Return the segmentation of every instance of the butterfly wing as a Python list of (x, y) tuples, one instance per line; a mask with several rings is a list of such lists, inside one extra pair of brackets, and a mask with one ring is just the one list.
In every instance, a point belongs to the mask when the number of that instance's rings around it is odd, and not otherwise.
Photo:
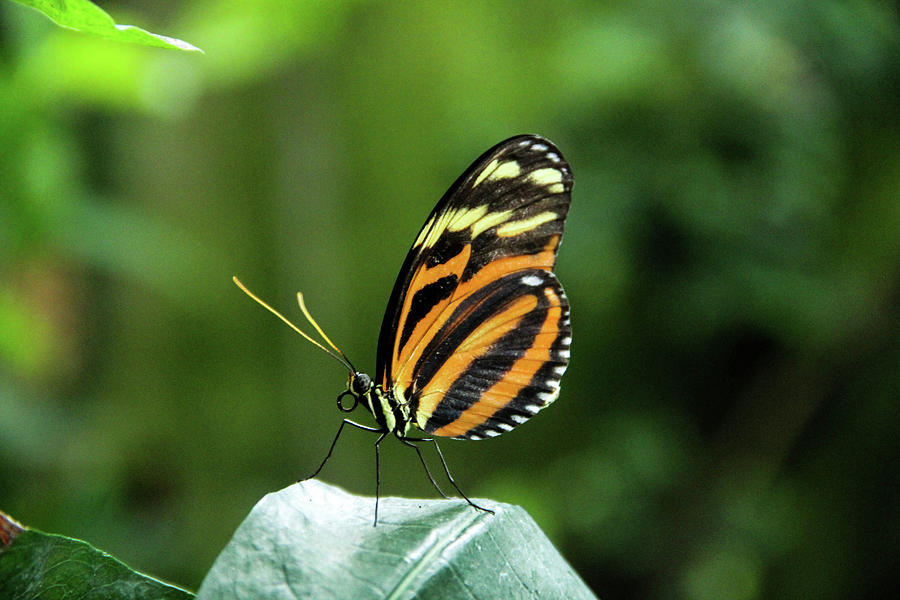
[(508, 139), (487, 151), (460, 176), (433, 210), (407, 256), (394, 287), (382, 325), (378, 347), (377, 382), (399, 402), (407, 404), (417, 426), (434, 435), (479, 439), (508, 431), (555, 400), (569, 356), (570, 331), (567, 298), (552, 272), (570, 201), (573, 178), (568, 164), (551, 141), (527, 134)]

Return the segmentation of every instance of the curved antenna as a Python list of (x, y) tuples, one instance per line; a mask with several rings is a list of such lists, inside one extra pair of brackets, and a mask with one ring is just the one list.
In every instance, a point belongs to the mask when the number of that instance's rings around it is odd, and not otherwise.
[(301, 330), (280, 313), (258, 297), (252, 292), (234, 275), (233, 281), (240, 289), (255, 301), (280, 319), (291, 328), (307, 340), (334, 358), (352, 373), (356, 373), (356, 370), (340, 349), (327, 337), (306, 308), (302, 299), (302, 295), (298, 293), (298, 297), (301, 309), (304, 315), (322, 337), (337, 353), (333, 352)]
[(297, 292), (297, 298), (301, 311), (318, 333), (327, 343), (334, 350), (342, 357), (348, 366), (352, 367), (352, 365), (344, 354), (330, 339), (312, 317), (305, 304), (302, 292)]

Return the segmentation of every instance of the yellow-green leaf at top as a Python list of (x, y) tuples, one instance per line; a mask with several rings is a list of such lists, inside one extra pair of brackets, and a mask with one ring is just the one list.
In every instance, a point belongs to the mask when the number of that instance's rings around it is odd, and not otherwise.
[(14, 0), (24, 5), (29, 6), (41, 12), (57, 24), (63, 27), (117, 41), (187, 51), (203, 51), (184, 41), (166, 36), (152, 33), (135, 26), (117, 24), (109, 14), (88, 0)]

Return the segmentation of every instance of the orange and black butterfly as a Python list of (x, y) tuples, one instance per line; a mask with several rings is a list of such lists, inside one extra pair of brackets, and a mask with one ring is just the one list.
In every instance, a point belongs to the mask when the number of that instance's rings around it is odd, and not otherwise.
[[(340, 361), (350, 371), (346, 390), (337, 397), (338, 409), (348, 413), (361, 404), (375, 417), (375, 428), (344, 419), (323, 462), (311, 477), (317, 475), (329, 458), (345, 424), (380, 434), (375, 443), (377, 465), (379, 444), (389, 433), (416, 450), (428, 476), (440, 493), (415, 442), (434, 441), (434, 436), (480, 440), (510, 431), (556, 400), (570, 354), (571, 334), (568, 301), (553, 271), (569, 205), (573, 179), (568, 163), (553, 143), (536, 135), (522, 135), (505, 140), (484, 153), (452, 185), (428, 217), (402, 265), (386, 309), (378, 341), (375, 377), (359, 372), (313, 320), (298, 293), (301, 310), (334, 353), (305, 334), (235, 280), (242, 289), (308, 339)], [(476, 508), (455, 483), (435, 442), (444, 471), (455, 489)], [(377, 466), (376, 499), (380, 480)], [(418, 430), (429, 437), (414, 437)]]

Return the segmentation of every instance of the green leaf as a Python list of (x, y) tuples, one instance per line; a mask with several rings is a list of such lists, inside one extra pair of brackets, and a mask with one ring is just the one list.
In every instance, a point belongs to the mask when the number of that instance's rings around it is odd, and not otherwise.
[(115, 41), (188, 51), (203, 51), (184, 41), (166, 36), (152, 33), (134, 26), (116, 24), (110, 15), (88, 0), (14, 0), (24, 5), (29, 6), (41, 12), (57, 24), (63, 27), (100, 36)]
[(82, 541), (22, 527), (0, 511), (0, 598), (14, 600), (38, 598), (48, 600), (190, 600), (193, 594), (134, 571), (120, 561)]
[(494, 515), (473, 509), (462, 500), (380, 499), (378, 526), (373, 527), (375, 499), (355, 496), (318, 481), (307, 481), (268, 495), (258, 503), (214, 563), (198, 591), (198, 600), (239, 597), (243, 599), (350, 598), (440, 598), (444, 599), (515, 598), (591, 598), (595, 597), (522, 508), (478, 499), (478, 503), (495, 511)]

